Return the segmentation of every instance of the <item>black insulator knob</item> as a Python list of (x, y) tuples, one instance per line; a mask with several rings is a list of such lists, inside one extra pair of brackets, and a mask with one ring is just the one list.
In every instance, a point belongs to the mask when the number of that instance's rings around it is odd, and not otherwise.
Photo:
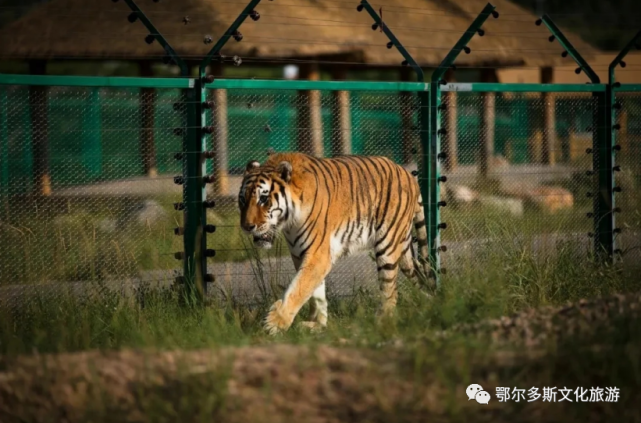
[(617, 123), (618, 124), (613, 125), (613, 129), (615, 130), (619, 130), (621, 127), (621, 125)]
[(499, 12), (495, 11), (492, 11), (492, 16), (497, 19), (499, 18)]
[(408, 66), (408, 64), (409, 64), (407, 60), (403, 60), (401, 64), (403, 66)]
[(182, 103), (173, 103), (173, 107), (172, 105), (174, 111), (180, 111), (182, 108)]
[(621, 228), (615, 228), (613, 231), (613, 233), (617, 234), (621, 233)]
[(563, 51), (561, 55), (563, 58), (567, 57), (569, 53), (567, 51)]
[(613, 189), (614, 192), (621, 192), (622, 190), (622, 188), (618, 186), (615, 186)]
[(621, 83), (620, 82), (616, 82), (612, 85), (616, 88), (617, 88), (621, 87)]
[(184, 252), (180, 251), (181, 252), (176, 252), (174, 255), (175, 259), (179, 260), (183, 260), (185, 255)]
[(447, 251), (447, 247), (445, 245), (441, 245), (443, 246), (438, 247), (438, 251), (445, 252)]
[(214, 131), (214, 127), (212, 126), (206, 126), (202, 128), (202, 131), (207, 134), (212, 134)]
[(550, 35), (548, 38), (549, 42), (553, 42), (554, 41), (556, 37), (554, 35)]
[(485, 31), (482, 29), (478, 29), (478, 31), (477, 32), (480, 37), (481, 35), (481, 37), (485, 35)]
[(443, 183), (447, 181), (447, 177), (445, 176), (441, 176), (437, 179), (438, 181)]
[(447, 81), (443, 79), (440, 79), (439, 82), (440, 85), (446, 85), (447, 83)]
[(619, 144), (615, 144), (617, 145), (613, 146), (613, 149), (617, 151), (620, 151), (621, 150), (621, 146)]
[(184, 203), (180, 202), (173, 204), (175, 210), (184, 210), (185, 208), (185, 207)]
[(210, 35), (206, 35), (203, 40), (203, 43), (207, 45), (208, 44), (212, 43), (213, 41), (212, 37)]
[(213, 151), (204, 151), (202, 154), (203, 158), (207, 159), (211, 159), (215, 158), (215, 152)]
[(587, 170), (589, 171), (586, 171), (586, 175), (589, 176), (593, 176), (594, 174), (595, 173), (591, 170)]
[(243, 37), (242, 33), (238, 32), (240, 31), (235, 31), (233, 35), (233, 38), (238, 42), (242, 41)]
[(595, 215), (591, 212), (588, 212), (586, 215), (587, 218), (593, 218), (594, 216)]
[(621, 167), (618, 165), (617, 165), (613, 167), (613, 171), (618, 172), (622, 171), (621, 170)]
[(437, 105), (437, 110), (441, 111), (446, 110), (447, 106), (447, 105), (443, 103), (438, 106)]
[(204, 109), (212, 109), (214, 106), (214, 102), (212, 101), (204, 101), (202, 105)]
[(587, 148), (586, 150), (586, 154), (592, 154), (592, 148)]
[(249, 15), (252, 20), (254, 21), (258, 21), (260, 19), (260, 15), (258, 11), (252, 10)]
[(215, 201), (213, 200), (207, 200), (203, 201), (203, 206), (206, 208), (214, 208), (215, 206)]
[(213, 183), (215, 179), (214, 176), (215, 175), (206, 175), (203, 177), (203, 181), (205, 184), (209, 183)]
[(590, 233), (587, 233), (587, 236), (591, 238), (595, 236), (594, 235), (592, 232), (588, 232)]
[(216, 226), (211, 224), (206, 224), (204, 227), (205, 232), (210, 233), (214, 233), (216, 230)]
[(392, 41), (391, 41), (387, 43), (386, 47), (389, 49), (391, 49), (394, 45)]
[(163, 64), (168, 65), (172, 63), (173, 62), (172, 58), (168, 55), (164, 56), (163, 56), (162, 60)]
[(439, 201), (437, 204), (438, 207), (443, 207), (447, 206), (447, 202), (445, 201)]
[(184, 235), (184, 227), (177, 227), (175, 228), (174, 229), (174, 234), (178, 236), (180, 235)]
[(133, 12), (129, 14), (127, 20), (131, 23), (135, 23), (138, 18), (138, 14), (137, 12)]
[(575, 74), (577, 74), (577, 75), (581, 73), (581, 68), (579, 67), (575, 69)]
[(173, 179), (174, 183), (178, 185), (180, 185), (184, 184), (184, 177), (182, 176), (175, 176)]
[(180, 152), (174, 154), (174, 158), (177, 160), (183, 160), (184, 156), (184, 154)]
[(372, 30), (377, 30), (379, 26), (378, 23), (373, 23), (371, 26)]
[(177, 136), (181, 136), (185, 134), (184, 128), (174, 128), (173, 130), (173, 134)]
[(356, 9), (359, 13), (360, 12), (363, 10), (364, 6), (361, 4), (359, 4)]
[(145, 37), (145, 42), (148, 44), (152, 44), (154, 41), (155, 40), (155, 36), (151, 34), (150, 34)]
[(622, 61), (621, 60), (620, 65), (623, 69), (624, 68), (627, 66), (626, 62)]
[(208, 283), (212, 283), (215, 282), (215, 276), (212, 274), (208, 274), (204, 275), (204, 281)]
[(447, 224), (444, 222), (440, 223), (437, 226), (438, 229), (443, 229), (443, 230), (447, 228)]
[(453, 63), (450, 67), (450, 69), (455, 70), (457, 70), (457, 66), (454, 64)]
[(215, 79), (214, 75), (208, 75), (204, 77), (203, 76), (202, 82), (207, 83), (213, 83)]
[(447, 132), (448, 131), (444, 128), (440, 128), (439, 130), (438, 128), (437, 134), (440, 135), (445, 135)]
[(614, 214), (615, 213), (619, 213), (621, 212), (621, 208), (620, 207), (616, 207), (612, 210)]
[(613, 108), (619, 110), (620, 110), (622, 106), (621, 103), (617, 102), (615, 104), (614, 102)]
[(214, 257), (216, 254), (215, 250), (211, 249), (206, 249), (205, 252), (205, 257)]
[(542, 19), (538, 19), (535, 21), (535, 25), (537, 26), (540, 26), (542, 23)]
[(438, 152), (437, 159), (441, 160), (445, 160), (447, 158), (447, 154), (443, 152), (440, 152), (439, 154)]
[(470, 54), (471, 53), (471, 49), (469, 47), (465, 46), (464, 48), (463, 46), (463, 49), (466, 54)]

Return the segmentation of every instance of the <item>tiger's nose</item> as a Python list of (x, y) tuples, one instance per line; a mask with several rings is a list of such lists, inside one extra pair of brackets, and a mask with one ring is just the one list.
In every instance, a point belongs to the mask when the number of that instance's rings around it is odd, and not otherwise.
[(248, 231), (246, 232), (250, 232), (257, 227), (255, 226), (257, 225), (250, 224), (246, 224), (242, 226), (244, 230)]

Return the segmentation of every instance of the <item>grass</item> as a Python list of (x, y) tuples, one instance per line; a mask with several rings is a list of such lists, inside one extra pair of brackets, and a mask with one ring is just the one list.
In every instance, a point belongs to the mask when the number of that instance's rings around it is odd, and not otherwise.
[[(558, 245), (557, 254), (543, 261), (532, 258), (527, 249), (493, 249), (482, 256), (483, 268), (467, 263), (456, 273), (444, 276), (442, 290), (431, 300), (403, 285), (396, 318), (380, 322), (375, 315), (377, 298), (367, 295), (330, 302), (330, 324), (325, 332), (312, 333), (295, 324), (289, 332), (272, 338), (262, 333), (261, 319), (273, 299), (266, 294), (263, 303), (252, 309), (230, 301), (192, 308), (180, 305), (173, 291), (146, 291), (130, 298), (107, 294), (84, 300), (69, 296), (54, 302), (38, 302), (0, 317), (0, 369), (0, 414), (9, 409), (17, 421), (56, 421), (56, 415), (75, 421), (299, 421), (302, 412), (313, 420), (316, 412), (332, 421), (425, 421), (427, 417), (441, 421), (536, 421), (601, 421), (597, 416), (631, 422), (640, 417), (629, 408), (639, 399), (637, 387), (641, 381), (641, 327), (637, 318), (624, 314), (601, 320), (588, 319), (591, 329), (578, 334), (562, 328), (563, 334), (533, 348), (526, 341), (494, 342), (493, 332), (462, 332), (459, 328), (537, 307), (560, 306), (584, 298), (598, 298), (620, 293), (641, 291), (641, 280), (623, 269), (593, 264), (570, 245)], [(495, 386), (530, 388), (547, 386), (568, 387), (615, 386), (622, 390), (620, 402), (576, 405), (497, 403)], [(486, 409), (466, 400), (464, 392), (468, 383), (479, 383), (492, 394), (492, 402)], [(12, 385), (3, 384), (3, 371), (23, 381)], [(44, 353), (60, 353), (52, 358)]]

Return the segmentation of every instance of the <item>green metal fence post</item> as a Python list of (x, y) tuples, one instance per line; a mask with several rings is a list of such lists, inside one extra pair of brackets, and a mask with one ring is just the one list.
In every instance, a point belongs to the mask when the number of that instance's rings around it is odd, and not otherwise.
[(202, 298), (206, 293), (208, 282), (213, 282), (213, 276), (207, 273), (207, 258), (215, 256), (215, 251), (207, 248), (207, 233), (216, 229), (207, 223), (206, 209), (214, 207), (214, 201), (206, 198), (206, 183), (213, 183), (213, 172), (208, 176), (206, 159), (212, 158), (213, 154), (207, 150), (207, 138), (215, 130), (208, 122), (208, 111), (212, 106), (207, 100), (206, 84), (214, 83), (214, 76), (206, 74), (207, 67), (215, 57), (219, 55), (222, 48), (232, 36), (238, 41), (242, 40), (242, 36), (237, 30), (248, 16), (257, 21), (261, 16), (253, 10), (260, 0), (252, 0), (241, 13), (200, 63), (198, 74), (193, 89), (187, 91), (187, 128), (185, 141), (183, 147), (183, 201), (185, 213), (184, 242), (184, 275), (190, 297)]
[[(596, 179), (593, 184), (593, 192), (587, 194), (593, 198), (594, 254), (611, 257), (614, 247), (614, 220), (612, 210), (613, 205), (612, 144), (612, 87), (608, 84), (605, 91), (592, 92), (595, 99), (592, 122), (593, 144), (591, 151), (593, 155), (593, 167), (592, 172)], [(600, 78), (554, 23), (547, 14), (536, 21), (537, 26), (544, 23), (552, 34), (549, 39), (550, 43), (557, 40), (565, 50), (564, 55), (569, 55), (578, 66), (576, 73), (584, 72), (592, 84), (600, 84)]]
[(9, 189), (9, 150), (8, 127), (8, 102), (7, 87), (0, 87), (0, 201), (3, 210), (8, 199)]
[(616, 111), (623, 106), (616, 101), (616, 90), (620, 85), (616, 80), (615, 70), (617, 66), (625, 67), (626, 65), (623, 60), (630, 50), (641, 41), (641, 29), (626, 45), (610, 64), (608, 70), (608, 83), (606, 87), (606, 114), (609, 119), (607, 130), (609, 137), (604, 143), (604, 150), (599, 163), (599, 194), (597, 198), (599, 210), (603, 210), (603, 228), (594, 232), (601, 237), (595, 237), (596, 246), (608, 256), (614, 258), (614, 253), (619, 252), (616, 241), (616, 218), (615, 214), (616, 206), (615, 198), (616, 180), (614, 173), (616, 161), (615, 155), (618, 150), (616, 135), (616, 131), (620, 129), (620, 125), (616, 121)]
[(447, 227), (446, 222), (440, 222), (440, 207), (446, 204), (440, 201), (440, 182), (446, 182), (446, 177), (441, 175), (441, 161), (447, 158), (441, 151), (441, 144), (440, 139), (445, 133), (441, 126), (441, 87), (447, 83), (443, 79), (447, 70), (452, 67), (459, 54), (464, 51), (468, 54), (472, 51), (467, 45), (477, 33), (481, 36), (485, 34), (481, 27), (490, 16), (499, 17), (496, 7), (488, 3), (446, 56), (432, 75), (430, 85), (429, 100), (429, 173), (427, 177), (430, 185), (429, 192), (429, 198), (425, 216), (429, 216), (428, 229), (430, 248), (430, 258), (435, 274), (437, 286), (440, 284), (440, 274), (445, 272), (441, 267), (439, 252), (446, 250), (440, 241), (440, 231)]

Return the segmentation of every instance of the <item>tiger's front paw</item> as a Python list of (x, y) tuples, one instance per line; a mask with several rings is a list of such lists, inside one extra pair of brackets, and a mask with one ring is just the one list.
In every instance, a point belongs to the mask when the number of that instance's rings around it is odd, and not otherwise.
[(264, 321), (264, 327), (265, 331), (271, 335), (275, 335), (279, 332), (286, 331), (290, 326), (293, 320), (289, 318), (283, 312), (283, 301), (278, 299), (271, 307)]

